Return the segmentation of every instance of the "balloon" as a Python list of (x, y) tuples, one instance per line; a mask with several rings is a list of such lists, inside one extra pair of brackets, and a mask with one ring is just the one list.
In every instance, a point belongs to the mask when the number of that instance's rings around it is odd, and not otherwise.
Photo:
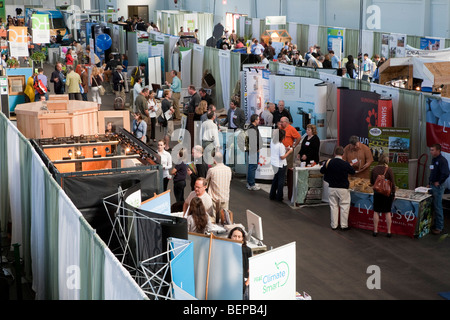
[(96, 45), (99, 49), (104, 50), (106, 50), (110, 48), (112, 44), (112, 40), (110, 36), (106, 34), (100, 34), (96, 39)]

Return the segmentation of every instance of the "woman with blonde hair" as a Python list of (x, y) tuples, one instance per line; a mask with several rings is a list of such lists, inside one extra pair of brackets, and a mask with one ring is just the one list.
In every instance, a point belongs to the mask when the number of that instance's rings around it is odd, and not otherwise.
[(91, 73), (90, 79), (90, 83), (93, 96), (93, 101), (97, 103), (100, 111), (101, 102), (102, 104), (101, 96), (99, 90), (100, 86), (102, 86), (103, 81), (102, 70), (104, 70), (95, 66), (94, 66)]
[(201, 116), (206, 112), (207, 112), (208, 105), (206, 100), (201, 100), (198, 106), (196, 107), (194, 117), (194, 121), (201, 121)]
[(320, 140), (317, 135), (317, 130), (316, 126), (312, 124), (308, 124), (306, 128), (306, 135), (303, 139), (301, 144), (301, 148), (299, 152), (300, 160), (302, 162), (306, 162), (306, 165), (310, 165), (313, 162), (317, 164), (319, 163), (319, 158)]

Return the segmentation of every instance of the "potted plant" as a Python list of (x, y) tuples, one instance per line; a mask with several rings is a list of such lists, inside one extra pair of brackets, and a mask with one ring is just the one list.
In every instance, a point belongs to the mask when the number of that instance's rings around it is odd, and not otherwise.
[(10, 68), (15, 68), (20, 66), (19, 62), (16, 58), (12, 57), (6, 61), (6, 63), (9, 69)]
[(43, 62), (46, 58), (46, 56), (43, 52), (39, 51), (34, 51), (30, 57), (33, 62), (33, 64), (40, 64), (40, 67), (43, 67)]

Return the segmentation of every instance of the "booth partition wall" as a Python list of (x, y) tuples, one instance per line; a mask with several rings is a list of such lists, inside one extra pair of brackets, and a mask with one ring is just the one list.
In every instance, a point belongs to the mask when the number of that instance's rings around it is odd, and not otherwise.
[(36, 294), (36, 299), (59, 300), (68, 299), (72, 300), (85, 299), (89, 300), (132, 299), (136, 300), (149, 299), (82, 215), (51, 175), (41, 159), (30, 143), (4, 115), (0, 112), (0, 221), (2, 234), (7, 234), (9, 222), (12, 227), (11, 245), (18, 244), (24, 261), (24, 277), (32, 281), (32, 288)]

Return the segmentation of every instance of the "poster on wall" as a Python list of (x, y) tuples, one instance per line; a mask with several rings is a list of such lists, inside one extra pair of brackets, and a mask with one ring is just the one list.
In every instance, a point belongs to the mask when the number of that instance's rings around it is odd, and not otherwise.
[(363, 144), (369, 145), (368, 130), (373, 127), (392, 127), (393, 116), (392, 109), (392, 99), (380, 99), (380, 94), (374, 92), (355, 90), (351, 90), (344, 87), (338, 88), (337, 111), (338, 145), (347, 146), (350, 136), (356, 135)]
[(33, 43), (50, 43), (50, 36), (49, 15), (47, 14), (33, 14), (31, 18), (32, 20), (32, 29)]
[(249, 272), (250, 276), (249, 295), (249, 300), (295, 300), (296, 290), (296, 242), (291, 243), (283, 246), (249, 258)]
[(27, 27), (9, 27), (8, 32), (9, 38), (10, 52), (10, 56), (15, 58), (22, 57), (29, 57), (28, 46), (28, 40)]
[(401, 57), (405, 57), (406, 55), (406, 35), (402, 34), (390, 34), (388, 43), (389, 49), (389, 56), (385, 56), (391, 58)]
[(444, 45), (444, 39), (442, 38), (435, 38), (427, 37), (424, 37), (420, 38), (420, 49), (423, 50), (431, 50), (429, 51), (439, 50), (441, 49), (441, 45)]
[(319, 139), (326, 140), (326, 111), (327, 93), (328, 87), (322, 80), (303, 77), (279, 76), (275, 76), (275, 91), (274, 102), (277, 103), (281, 100), (284, 100), (286, 109), (290, 112), (293, 120), (292, 126), (298, 129), (302, 135), (306, 133), (306, 127), (309, 123), (316, 125)]
[(327, 33), (327, 49), (328, 51), (333, 50), (337, 56), (338, 55), (340, 59), (343, 53), (344, 45), (344, 35), (345, 29), (339, 28), (328, 28)]
[(395, 184), (397, 188), (408, 189), (409, 185), (409, 169), (410, 147), (410, 143), (411, 137), (409, 128), (374, 127), (369, 130), (369, 147), (372, 152), (374, 161), (372, 167), (377, 166), (381, 155), (386, 154), (389, 156), (389, 166), (393, 171), (395, 178)]

